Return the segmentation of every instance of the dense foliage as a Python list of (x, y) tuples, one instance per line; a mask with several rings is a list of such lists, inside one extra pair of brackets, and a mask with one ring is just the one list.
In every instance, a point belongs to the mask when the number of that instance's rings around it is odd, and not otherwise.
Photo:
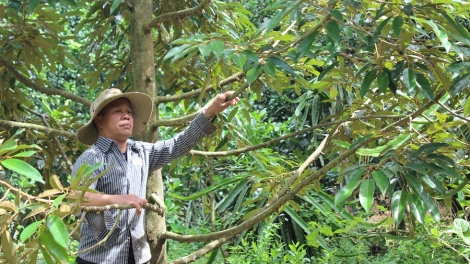
[[(79, 179), (87, 181), (95, 166), (84, 167), (76, 178), (70, 178), (70, 165), (87, 148), (76, 140), (75, 131), (87, 120), (89, 104), (103, 88), (117, 87), (125, 91), (148, 92), (139, 82), (149, 80), (156, 105), (155, 118), (141, 139), (150, 140), (149, 135), (158, 134), (161, 139), (169, 138), (184, 128), (198, 110), (216, 93), (234, 89), (243, 103), (219, 115), (216, 124), (221, 129), (202, 142), (188, 155), (174, 161), (162, 171), (166, 194), (166, 230), (158, 235), (168, 240), (169, 259), (181, 264), (198, 258), (215, 248), (203, 261), (215, 263), (224, 258), (230, 263), (274, 261), (280, 263), (338, 262), (381, 263), (391, 260), (412, 263), (417, 257), (431, 263), (469, 261), (470, 232), (468, 225), (468, 166), (470, 61), (469, 4), (465, 1), (354, 1), (208, 1), (141, 1), (152, 4), (153, 10), (134, 9), (135, 1), (39, 0), (0, 0), (0, 165), (0, 205), (1, 261), (32, 263), (39, 261), (50, 263), (73, 261), (76, 252), (76, 226), (81, 221), (74, 216), (80, 207)], [(142, 51), (133, 44), (139, 30), (149, 33), (153, 46), (155, 74), (145, 77), (139, 70), (148, 65), (149, 61), (136, 59)], [(152, 12), (153, 21), (141, 29), (134, 30), (136, 16)]]

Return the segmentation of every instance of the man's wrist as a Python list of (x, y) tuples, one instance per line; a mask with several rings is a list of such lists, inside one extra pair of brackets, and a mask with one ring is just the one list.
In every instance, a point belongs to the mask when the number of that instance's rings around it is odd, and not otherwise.
[(203, 112), (204, 116), (210, 121), (212, 122), (213, 121), (216, 119), (217, 115), (215, 114), (208, 113), (207, 109), (204, 109)]

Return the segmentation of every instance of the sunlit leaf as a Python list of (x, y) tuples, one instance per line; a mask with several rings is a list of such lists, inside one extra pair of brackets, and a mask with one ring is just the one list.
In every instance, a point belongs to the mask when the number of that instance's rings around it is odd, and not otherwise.
[(360, 187), (359, 194), (359, 200), (361, 205), (366, 211), (368, 214), (374, 200), (375, 186), (375, 181), (372, 179), (367, 179), (362, 182)]
[(387, 188), (389, 187), (390, 183), (390, 182), (386, 174), (381, 170), (376, 170), (378, 171), (374, 171), (371, 173), (373, 178), (374, 179), (377, 186), (381, 192), (382, 194), (386, 194)]
[(415, 94), (416, 82), (414, 71), (410, 68), (406, 68), (403, 72), (403, 81), (407, 89), (409, 94), (413, 95)]
[(20, 240), (21, 242), (25, 242), (28, 239), (35, 233), (39, 226), (42, 222), (42, 220), (34, 222), (29, 225), (21, 232), (20, 236)]
[(360, 180), (354, 180), (356, 181), (351, 181), (349, 182), (338, 191), (335, 196), (335, 200), (334, 201), (335, 205), (339, 205), (340, 204), (349, 197), (350, 197), (352, 193), (358, 186), (361, 182)]
[(406, 192), (405, 192), (401, 190), (397, 190), (393, 195), (391, 199), (391, 206), (392, 216), (396, 223), (399, 224), (403, 219), (405, 215), (406, 209), (407, 196)]
[(20, 160), (12, 158), (11, 159), (7, 159), (0, 162), (2, 166), (19, 174), (27, 177), (35, 181), (42, 183), (44, 183), (44, 182), (40, 173), (33, 167), (27, 163), (21, 160)]
[(432, 20), (426, 20), (426, 22), (432, 29), (439, 39), (446, 50), (448, 52), (450, 51), (451, 45), (448, 39), (447, 33), (446, 33), (445, 29), (440, 26), (436, 25)]
[(418, 222), (424, 224), (425, 214), (425, 210), (421, 199), (416, 194), (412, 193), (413, 194), (408, 194), (407, 198), (408, 200), (408, 205), (409, 203), (411, 213), (412, 213)]

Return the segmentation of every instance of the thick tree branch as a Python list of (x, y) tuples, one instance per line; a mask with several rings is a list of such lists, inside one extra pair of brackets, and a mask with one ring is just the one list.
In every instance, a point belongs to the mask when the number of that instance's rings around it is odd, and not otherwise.
[(17, 79), (24, 84), (29, 87), (35, 90), (43, 93), (49, 95), (59, 95), (65, 98), (82, 104), (86, 106), (91, 106), (91, 102), (84, 98), (73, 94), (66, 91), (54, 88), (47, 88), (37, 84), (30, 80), (30, 79), (19, 72), (12, 63), (11, 63), (4, 57), (0, 54), (0, 60)]
[(152, 28), (157, 26), (157, 24), (166, 21), (173, 19), (177, 19), (186, 17), (202, 12), (202, 9), (211, 1), (209, 0), (202, 0), (197, 6), (184, 10), (162, 14), (153, 19), (147, 27), (146, 30), (151, 30)]
[(230, 239), (228, 238), (223, 238), (216, 240), (208, 244), (202, 248), (184, 257), (177, 259), (170, 263), (175, 264), (180, 264), (193, 262), (200, 258), (209, 252), (219, 247), (227, 241)]
[(54, 135), (63, 136), (73, 139), (76, 139), (76, 135), (75, 133), (47, 127), (33, 124), (17, 122), (14, 121), (0, 120), (0, 125), (3, 125), (13, 127), (18, 127), (36, 130), (44, 132), (48, 134)]
[[(86, 212), (90, 211), (94, 211), (99, 212), (106, 211), (112, 209), (116, 209), (125, 210), (135, 208), (135, 206), (130, 204), (109, 204), (111, 205), (101, 206), (81, 206), (81, 210)], [(156, 205), (148, 203), (147, 203), (142, 206), (142, 207), (149, 210), (157, 213), (161, 215), (165, 215), (165, 212)]]

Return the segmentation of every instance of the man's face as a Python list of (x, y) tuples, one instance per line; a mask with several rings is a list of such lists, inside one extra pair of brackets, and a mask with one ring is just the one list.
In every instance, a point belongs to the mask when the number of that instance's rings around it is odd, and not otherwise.
[(102, 111), (103, 114), (96, 116), (94, 120), (96, 125), (98, 129), (99, 135), (109, 138), (113, 140), (120, 141), (126, 140), (132, 135), (133, 127), (133, 115), (131, 106), (128, 99), (124, 98), (120, 98), (113, 101), (106, 106)]

